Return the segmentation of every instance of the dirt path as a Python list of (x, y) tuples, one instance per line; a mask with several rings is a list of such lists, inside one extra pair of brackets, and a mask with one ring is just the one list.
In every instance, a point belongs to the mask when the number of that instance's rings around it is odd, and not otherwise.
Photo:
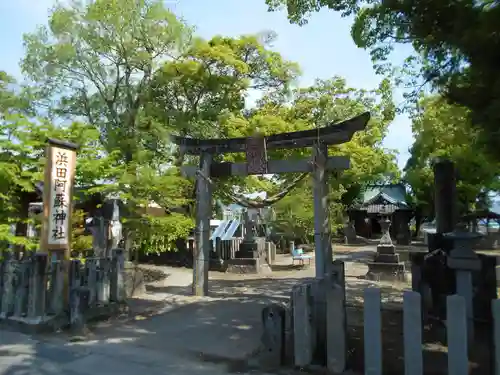
[[(247, 360), (260, 349), (261, 323), (260, 316), (262, 308), (271, 302), (288, 301), (292, 286), (304, 279), (314, 277), (314, 265), (307, 267), (291, 267), (291, 259), (286, 256), (278, 256), (273, 273), (262, 277), (257, 275), (241, 275), (210, 272), (209, 297), (190, 297), (192, 270), (179, 268), (147, 266), (166, 272), (167, 278), (148, 284), (147, 293), (130, 300), (130, 314), (93, 325), (81, 345), (91, 342), (112, 342), (127, 343), (127, 347), (134, 347), (171, 357), (190, 358), (197, 361), (224, 364), (227, 370), (245, 372)], [(348, 309), (350, 364), (358, 372), (363, 373), (363, 292), (366, 287), (377, 287), (381, 289), (384, 309), (383, 315), (384, 339), (384, 368), (395, 374), (402, 370), (402, 324), (401, 307), (403, 289), (409, 288), (409, 284), (373, 282), (362, 279), (367, 270), (365, 262), (372, 257), (374, 249), (365, 247), (357, 251), (350, 249), (337, 253), (337, 257), (346, 261), (346, 290)], [(446, 362), (442, 344), (437, 345), (435, 331), (429, 331), (423, 335), (433, 348), (425, 357), (438, 364), (431, 367), (440, 371)]]

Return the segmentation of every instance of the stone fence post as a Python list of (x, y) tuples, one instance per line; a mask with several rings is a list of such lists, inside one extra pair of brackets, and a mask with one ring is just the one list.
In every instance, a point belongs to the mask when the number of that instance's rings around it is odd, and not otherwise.
[(472, 271), (479, 271), (481, 268), (481, 261), (472, 248), (475, 241), (481, 237), (481, 235), (473, 232), (457, 231), (444, 234), (444, 237), (453, 240), (454, 245), (452, 250), (447, 258), (447, 266), (455, 271), (456, 285), (456, 294), (464, 297), (466, 310), (467, 322), (468, 341), (473, 341), (474, 334), (473, 311), (473, 294)]
[(32, 258), (32, 265), (29, 283), (28, 312), (28, 317), (34, 319), (42, 319), (45, 314), (46, 298), (48, 254), (34, 254)]
[(11, 315), (14, 311), (15, 289), (14, 290), (15, 266), (16, 261), (13, 257), (12, 252), (4, 252), (3, 257), (4, 257), (2, 269), (3, 275), (3, 289), (0, 291), (2, 295), (1, 297), (0, 314), (0, 319), (4, 319)]
[(110, 287), (110, 300), (116, 302), (124, 302), (126, 298), (125, 292), (124, 277), (125, 262), (124, 251), (123, 249), (113, 249), (112, 260), (112, 265)]

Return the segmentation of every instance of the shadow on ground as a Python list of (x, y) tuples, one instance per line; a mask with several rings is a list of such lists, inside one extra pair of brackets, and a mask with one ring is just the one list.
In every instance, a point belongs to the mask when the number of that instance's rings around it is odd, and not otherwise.
[[(163, 296), (158, 300), (136, 298), (129, 300), (130, 312), (122, 319), (91, 325), (91, 333), (83, 342), (66, 344), (70, 347), (88, 348), (101, 354), (101, 362), (62, 353), (49, 355), (57, 361), (63, 361), (71, 357), (76, 361), (84, 361), (89, 370), (94, 369), (94, 373), (119, 373), (129, 375), (127, 361), (132, 361), (150, 375), (163, 373), (182, 374), (205, 374), (201, 368), (180, 368), (179, 360), (183, 358), (195, 363), (211, 362), (222, 366), (219, 374), (226, 372), (244, 372), (248, 370), (247, 360), (260, 350), (261, 326), (261, 311), (267, 304), (287, 302), (293, 285), (308, 279), (309, 271), (298, 271), (293, 273), (297, 277), (244, 277), (228, 280), (217, 274), (209, 282), (210, 297), (191, 297), (191, 286), (148, 286), (148, 292), (153, 296)], [(366, 287), (380, 287), (385, 309), (382, 314), (384, 374), (404, 374), (403, 333), (402, 329), (401, 296), (406, 284), (386, 284), (348, 278), (346, 290), (348, 308), (349, 352), (349, 363), (352, 369), (360, 373), (364, 373), (363, 306), (363, 294)], [(425, 343), (424, 358), (424, 375), (447, 374), (446, 344), (444, 344), (445, 332), (441, 324), (432, 324), (425, 327), (423, 334)], [(478, 333), (479, 342), (472, 349), (470, 374), (476, 375), (490, 373), (489, 354), (491, 350), (487, 337)], [(28, 368), (29, 362), (19, 362), (1, 373), (7, 375), (21, 375), (33, 373)], [(344, 255), (352, 261), (370, 255), (365, 251)], [(35, 348), (35, 360), (47, 358), (47, 354)], [(154, 360), (164, 364), (161, 372), (157, 372), (151, 365)], [(56, 373), (41, 371), (37, 374), (52, 375)], [(115, 368), (110, 367), (113, 359)]]

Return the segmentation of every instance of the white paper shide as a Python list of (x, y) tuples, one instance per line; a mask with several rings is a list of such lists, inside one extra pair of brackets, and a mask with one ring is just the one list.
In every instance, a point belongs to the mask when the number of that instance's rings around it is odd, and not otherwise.
[(72, 179), (74, 163), (75, 152), (67, 149), (55, 147), (51, 147), (52, 158), (51, 169), (49, 211), (48, 245), (54, 245), (65, 246), (69, 245), (70, 220)]

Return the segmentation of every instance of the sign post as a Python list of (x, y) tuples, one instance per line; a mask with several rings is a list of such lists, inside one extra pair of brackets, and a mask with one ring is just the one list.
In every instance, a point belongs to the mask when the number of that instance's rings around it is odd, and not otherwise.
[(46, 151), (46, 159), (45, 174), (43, 194), (43, 218), (40, 249), (41, 252), (56, 254), (59, 260), (70, 260), (71, 234), (72, 227), (71, 223), (73, 190), (76, 162), (76, 151), (79, 147), (72, 143), (51, 139), (49, 139)]

